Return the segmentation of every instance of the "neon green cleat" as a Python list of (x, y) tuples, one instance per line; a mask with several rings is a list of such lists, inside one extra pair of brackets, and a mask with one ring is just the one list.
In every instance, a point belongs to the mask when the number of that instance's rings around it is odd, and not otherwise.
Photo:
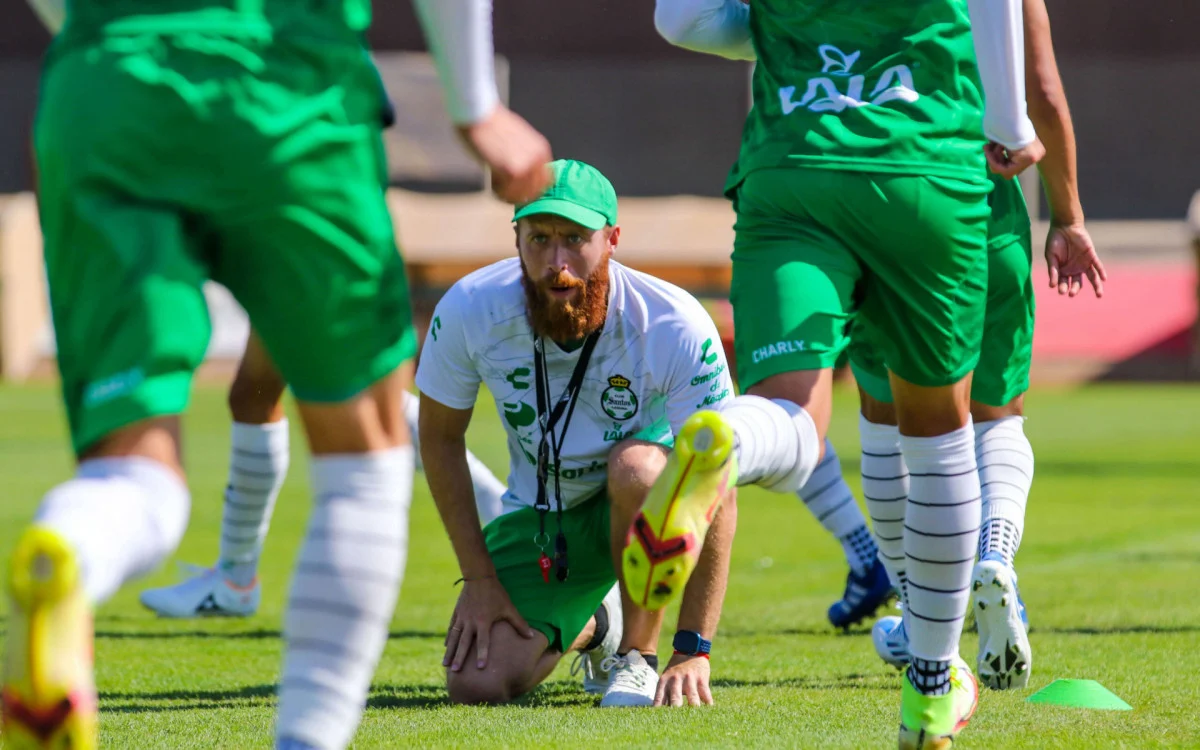
[(979, 689), (974, 675), (964, 661), (956, 656), (951, 665), (951, 690), (947, 694), (935, 696), (921, 694), (911, 685), (906, 671), (903, 678), (902, 693), (902, 718), (899, 735), (899, 750), (945, 750), (952, 746), (957, 735), (970, 721), (978, 705)]
[(709, 527), (727, 491), (735, 485), (737, 474), (733, 430), (716, 411), (700, 411), (690, 417), (683, 425), (664, 469), (652, 488), (627, 537), (622, 559), (623, 577), (630, 596), (640, 607), (653, 611), (661, 609), (683, 590), (695, 567)]
[(12, 559), (9, 581), (11, 609), (3, 675), (2, 712), (4, 747), (8, 750), (91, 750), (97, 746), (97, 705), (92, 669), (92, 615), (80, 582), (79, 568), (74, 552), (58, 534), (46, 528), (31, 527), (21, 536)]

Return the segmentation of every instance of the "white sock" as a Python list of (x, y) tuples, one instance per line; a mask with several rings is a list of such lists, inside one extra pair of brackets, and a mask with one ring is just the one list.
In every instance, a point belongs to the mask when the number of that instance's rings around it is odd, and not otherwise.
[(279, 694), (277, 738), (304, 742), (321, 750), (340, 750), (350, 743), (362, 714), (370, 683), (387, 639), (406, 560), (408, 520), (414, 462), (411, 445), (380, 453), (313, 457), (311, 466), (314, 506), (292, 584), (285, 621), (286, 650)]
[(733, 430), (737, 446), (739, 485), (755, 484), (775, 492), (796, 493), (809, 479), (819, 460), (821, 440), (811, 416), (801, 407), (790, 401), (741, 394), (726, 403), (720, 413)]
[(976, 423), (975, 428), (975, 448), (982, 493), (982, 523), (979, 545), (979, 556), (997, 552), (1011, 568), (1023, 534), (1026, 507), (1034, 473), (1034, 457), (1032, 448), (1023, 430), (1024, 417), (1010, 416), (998, 420)]
[(859, 425), (862, 450), (861, 468), (863, 493), (879, 550), (879, 557), (887, 570), (892, 584), (900, 592), (902, 602), (906, 603), (907, 591), (904, 552), (903, 531), (906, 502), (909, 492), (909, 473), (900, 446), (899, 427), (871, 423), (860, 415)]
[(54, 530), (73, 546), (81, 566), (84, 589), (92, 602), (99, 603), (109, 598), (126, 582), (151, 571), (176, 549), (186, 528), (190, 509), (190, 496), (186, 485), (170, 470), (153, 460), (136, 457), (90, 459), (80, 464), (74, 478), (50, 491), (45, 497), (35, 517), (35, 524)]
[(812, 475), (798, 493), (805, 505), (827, 531), (841, 542), (850, 569), (859, 575), (863, 575), (874, 565), (878, 550), (867, 527), (865, 519), (843, 475), (841, 464), (831, 443), (826, 439), (824, 456), (813, 471)]
[(904, 537), (905, 565), (908, 581), (908, 604), (903, 615), (910, 640), (910, 652), (914, 658), (939, 662), (951, 659), (957, 654), (963, 619), (969, 602), (969, 587), (976, 549), (980, 519), (980, 484), (975, 460), (973, 427), (969, 424), (948, 434), (929, 438), (901, 436), (901, 446), (910, 474), (910, 488), (905, 515)]
[(218, 569), (235, 585), (244, 587), (252, 583), (256, 575), (261, 550), (269, 529), (275, 503), (286, 476), (290, 458), (288, 419), (277, 422), (261, 424), (233, 423), (232, 428), (229, 476), (223, 508)]

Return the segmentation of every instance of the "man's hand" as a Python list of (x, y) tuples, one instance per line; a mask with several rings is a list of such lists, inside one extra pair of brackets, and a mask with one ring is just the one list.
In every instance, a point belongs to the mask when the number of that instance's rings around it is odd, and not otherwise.
[(709, 688), (710, 670), (709, 658), (676, 654), (672, 656), (667, 668), (659, 679), (654, 706), (679, 706), (688, 705), (694, 706), (713, 705), (713, 699)]
[(986, 157), (990, 170), (1006, 179), (1012, 179), (1028, 168), (1038, 163), (1046, 155), (1046, 150), (1040, 140), (1036, 139), (1031, 143), (1019, 149), (1011, 150), (995, 142), (989, 142), (984, 148)]
[(518, 612), (500, 582), (493, 576), (465, 583), (451, 620), (445, 643), (446, 649), (443, 660), (443, 666), (449, 666), (452, 671), (459, 672), (469, 656), (472, 644), (477, 643), (476, 667), (481, 670), (487, 666), (492, 627), (496, 622), (507, 621), (522, 638), (532, 638), (534, 633)]
[(458, 128), (459, 133), (470, 151), (491, 169), (492, 189), (498, 198), (512, 204), (526, 203), (540, 197), (553, 182), (553, 175), (548, 165), (552, 158), (550, 145), (546, 138), (526, 121), (503, 105), (498, 105), (488, 116), (476, 123)]
[(1051, 289), (1057, 287), (1059, 295), (1077, 296), (1082, 287), (1082, 278), (1086, 275), (1093, 288), (1096, 298), (1103, 297), (1103, 282), (1107, 280), (1106, 272), (1086, 228), (1081, 223), (1069, 225), (1052, 224), (1046, 243), (1045, 252)]

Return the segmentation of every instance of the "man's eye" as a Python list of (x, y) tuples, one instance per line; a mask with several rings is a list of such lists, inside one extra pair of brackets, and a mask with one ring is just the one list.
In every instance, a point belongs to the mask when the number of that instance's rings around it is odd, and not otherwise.
[(545, 243), (548, 239), (546, 235), (542, 234), (536, 234), (531, 237), (530, 241), (537, 244), (541, 244)]
[(573, 234), (568, 237), (569, 244), (576, 245), (582, 244), (586, 241), (584, 239), (581, 235)]

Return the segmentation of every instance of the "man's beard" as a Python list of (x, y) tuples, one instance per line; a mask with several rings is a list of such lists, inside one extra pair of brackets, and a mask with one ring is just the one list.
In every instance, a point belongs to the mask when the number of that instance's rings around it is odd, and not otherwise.
[[(585, 282), (562, 271), (552, 277), (544, 277), (536, 283), (531, 279), (522, 259), (522, 283), (527, 297), (527, 315), (535, 335), (543, 336), (561, 344), (567, 344), (581, 340), (602, 326), (606, 318), (609, 287), (609, 260), (606, 256)], [(556, 286), (582, 287), (582, 292), (565, 301), (552, 298), (547, 290)]]

